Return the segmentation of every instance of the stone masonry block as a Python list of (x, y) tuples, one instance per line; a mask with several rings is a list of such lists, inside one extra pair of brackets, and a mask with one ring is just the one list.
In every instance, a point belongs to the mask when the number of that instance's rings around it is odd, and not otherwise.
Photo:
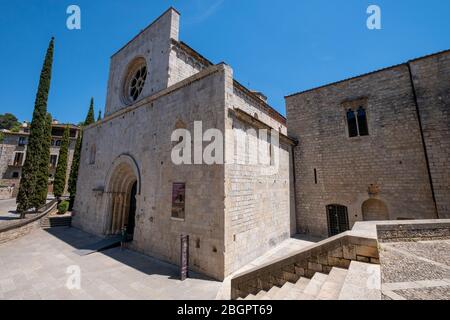
[(343, 258), (343, 247), (341, 247), (343, 246), (339, 247), (335, 249), (328, 253), (328, 257), (329, 256), (336, 258)]
[(323, 268), (322, 264), (314, 263), (313, 262), (309, 262), (308, 265), (308, 269), (311, 270), (318, 272), (322, 272), (323, 270)]
[(371, 258), (379, 258), (378, 248), (376, 247), (360, 246), (356, 246), (356, 254), (360, 256), (363, 256)]
[(346, 245), (344, 246), (343, 247), (343, 258), (345, 259), (352, 260), (356, 260), (356, 250), (354, 246), (352, 245)]
[(300, 276), (304, 276), (305, 274), (305, 268), (300, 268), (302, 267), (295, 266), (295, 273)]
[(370, 258), (362, 256), (357, 255), (359, 256), (357, 256), (357, 261), (361, 262), (368, 263), (370, 262)]
[(352, 260), (342, 259), (338, 258), (328, 257), (328, 265), (334, 267), (342, 268), (344, 269), (348, 269), (350, 265), (351, 261)]

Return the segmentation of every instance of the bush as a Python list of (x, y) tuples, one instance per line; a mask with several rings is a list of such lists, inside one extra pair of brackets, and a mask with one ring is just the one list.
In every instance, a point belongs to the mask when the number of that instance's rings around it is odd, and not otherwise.
[(69, 207), (69, 201), (61, 201), (63, 202), (59, 203), (58, 208), (58, 214), (64, 214), (68, 211)]

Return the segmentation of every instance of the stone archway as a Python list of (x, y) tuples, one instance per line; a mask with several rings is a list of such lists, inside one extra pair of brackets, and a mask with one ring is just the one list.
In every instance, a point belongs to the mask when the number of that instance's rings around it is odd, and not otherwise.
[(114, 161), (110, 171), (106, 182), (108, 199), (108, 222), (105, 233), (108, 235), (119, 235), (125, 227), (131, 241), (133, 236), (135, 223), (134, 220), (137, 208), (136, 199), (140, 194), (140, 175), (138, 167), (136, 163), (132, 157), (128, 155), (122, 155)]
[(390, 220), (388, 209), (386, 205), (383, 201), (376, 199), (370, 199), (366, 201), (365, 201), (362, 206), (362, 210), (363, 220), (366, 221), (383, 221)]

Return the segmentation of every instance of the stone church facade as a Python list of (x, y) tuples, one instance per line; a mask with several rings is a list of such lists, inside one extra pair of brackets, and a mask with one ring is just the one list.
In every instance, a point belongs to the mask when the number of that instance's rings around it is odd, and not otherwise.
[(348, 229), (357, 221), (380, 220), (450, 218), (450, 51), (445, 51), (375, 72), (286, 97), (287, 114), (289, 135), (299, 140), (299, 144), (294, 150), (296, 183), (295, 190), (297, 225), (299, 232), (323, 236), (330, 236)]
[[(132, 249), (176, 264), (180, 264), (180, 235), (190, 235), (190, 268), (218, 279), (222, 279), (283, 241), (295, 232), (295, 215), (290, 192), (293, 183), (290, 177), (291, 147), (295, 142), (287, 137), (286, 119), (268, 105), (262, 95), (249, 90), (234, 80), (232, 68), (224, 63), (214, 64), (179, 40), (179, 13), (171, 8), (111, 57), (105, 119), (83, 130), (83, 145), (73, 221), (73, 225), (89, 232), (102, 236), (120, 234), (123, 229), (133, 239), (128, 245)], [(216, 129), (224, 134), (225, 163), (174, 165), (171, 155), (176, 144), (170, 139), (175, 129), (186, 129), (193, 134), (196, 122), (201, 122), (203, 130)], [(245, 149), (251, 139), (266, 146), (269, 158), (274, 154), (278, 155), (278, 164), (252, 164)], [(272, 129), (279, 138), (279, 144), (272, 144), (272, 140), (258, 133), (260, 129)], [(246, 134), (250, 130), (256, 131), (256, 135)]]

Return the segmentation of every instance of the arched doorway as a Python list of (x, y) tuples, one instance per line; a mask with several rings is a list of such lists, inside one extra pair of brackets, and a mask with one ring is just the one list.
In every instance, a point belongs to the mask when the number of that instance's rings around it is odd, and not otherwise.
[(120, 156), (114, 163), (108, 176), (107, 183), (107, 191), (109, 204), (108, 207), (108, 219), (106, 229), (106, 234), (111, 235), (116, 235), (121, 234), (125, 229), (129, 242), (133, 240), (135, 228), (135, 221), (137, 206), (137, 197), (139, 194), (140, 184), (139, 172), (135, 162), (130, 156)]
[(362, 206), (362, 210), (363, 220), (366, 221), (381, 221), (390, 220), (388, 209), (384, 202), (380, 200), (376, 199), (370, 199), (366, 201), (365, 201)]

